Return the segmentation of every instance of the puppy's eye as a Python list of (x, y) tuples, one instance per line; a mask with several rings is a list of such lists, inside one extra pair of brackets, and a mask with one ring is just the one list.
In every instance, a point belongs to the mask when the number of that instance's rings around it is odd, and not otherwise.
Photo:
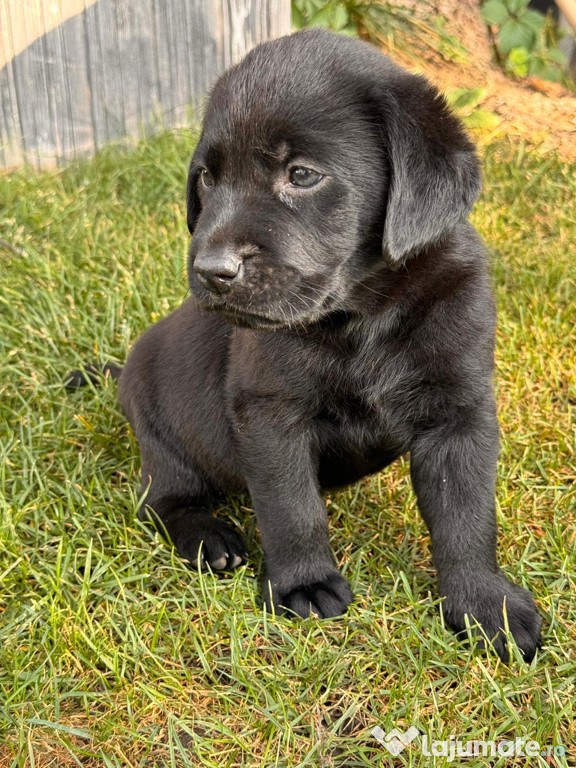
[(291, 185), (303, 188), (309, 188), (315, 185), (321, 181), (323, 177), (323, 175), (310, 168), (299, 166), (293, 168), (290, 173), (290, 181)]
[(214, 186), (214, 178), (206, 168), (201, 169), (201, 178), (203, 186), (208, 188)]

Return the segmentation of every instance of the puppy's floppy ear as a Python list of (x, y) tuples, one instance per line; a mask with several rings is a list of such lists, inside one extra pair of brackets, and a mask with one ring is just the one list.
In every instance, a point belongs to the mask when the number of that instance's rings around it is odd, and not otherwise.
[(383, 252), (391, 266), (399, 266), (407, 257), (439, 239), (458, 223), (466, 218), (480, 191), (481, 175), (475, 150), (460, 122), (451, 112), (443, 97), (425, 78), (407, 73), (394, 67), (392, 78), (388, 79), (383, 114), (391, 173), (391, 178), (384, 229)]
[(198, 192), (198, 183), (200, 175), (200, 167), (195, 163), (193, 158), (190, 164), (188, 173), (186, 197), (187, 203), (187, 224), (190, 234), (193, 234), (199, 216), (202, 208), (201, 201)]

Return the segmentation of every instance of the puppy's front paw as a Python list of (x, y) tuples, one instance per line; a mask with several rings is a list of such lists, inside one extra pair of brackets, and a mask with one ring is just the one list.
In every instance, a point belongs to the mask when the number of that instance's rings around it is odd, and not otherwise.
[(302, 580), (297, 583), (282, 583), (282, 578), (267, 577), (264, 582), (264, 591), (267, 608), (271, 608), (272, 602), (277, 613), (293, 613), (304, 618), (314, 614), (320, 618), (326, 618), (344, 614), (353, 599), (353, 595), (347, 580), (335, 569), (321, 579)]
[(242, 537), (230, 524), (209, 514), (194, 514), (190, 519), (188, 527), (184, 529), (180, 526), (178, 532), (172, 535), (172, 541), (181, 557), (187, 561), (194, 568), (204, 568), (208, 564), (214, 570), (232, 570), (244, 562), (248, 556), (247, 546)]
[[(531, 662), (542, 643), (540, 631), (541, 621), (530, 592), (510, 582), (500, 571), (495, 574), (481, 574), (474, 580), (469, 579), (447, 595), (442, 607), (443, 614), (451, 628), (458, 633), (465, 631), (466, 627), (465, 615), (468, 615), (470, 624), (478, 623), (501, 659), (508, 664), (510, 655), (506, 640), (505, 629), (504, 608), (506, 612), (508, 627), (525, 661)], [(478, 638), (479, 647), (485, 645), (484, 638)]]

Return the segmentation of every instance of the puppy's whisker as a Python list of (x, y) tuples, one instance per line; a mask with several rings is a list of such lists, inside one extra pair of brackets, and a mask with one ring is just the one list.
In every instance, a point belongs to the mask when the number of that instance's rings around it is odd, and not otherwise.
[(367, 290), (372, 293), (382, 298), (388, 299), (392, 299), (392, 296), (381, 291), (378, 291), (372, 288), (365, 283), (362, 282), (357, 285), (361, 288)]

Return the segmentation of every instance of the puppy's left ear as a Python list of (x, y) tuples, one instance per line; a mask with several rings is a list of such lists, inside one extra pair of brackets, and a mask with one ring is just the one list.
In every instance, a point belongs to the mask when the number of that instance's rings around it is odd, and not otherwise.
[(193, 158), (189, 167), (186, 196), (187, 202), (187, 224), (190, 235), (194, 232), (198, 218), (201, 212), (202, 207), (200, 198), (198, 192), (198, 183), (200, 175), (200, 168), (194, 162)]
[(391, 172), (391, 178), (384, 230), (383, 252), (392, 267), (397, 267), (411, 255), (439, 240), (461, 221), (465, 220), (481, 189), (481, 175), (474, 146), (439, 92), (423, 77), (409, 74), (394, 67), (395, 71), (384, 98), (383, 115)]

